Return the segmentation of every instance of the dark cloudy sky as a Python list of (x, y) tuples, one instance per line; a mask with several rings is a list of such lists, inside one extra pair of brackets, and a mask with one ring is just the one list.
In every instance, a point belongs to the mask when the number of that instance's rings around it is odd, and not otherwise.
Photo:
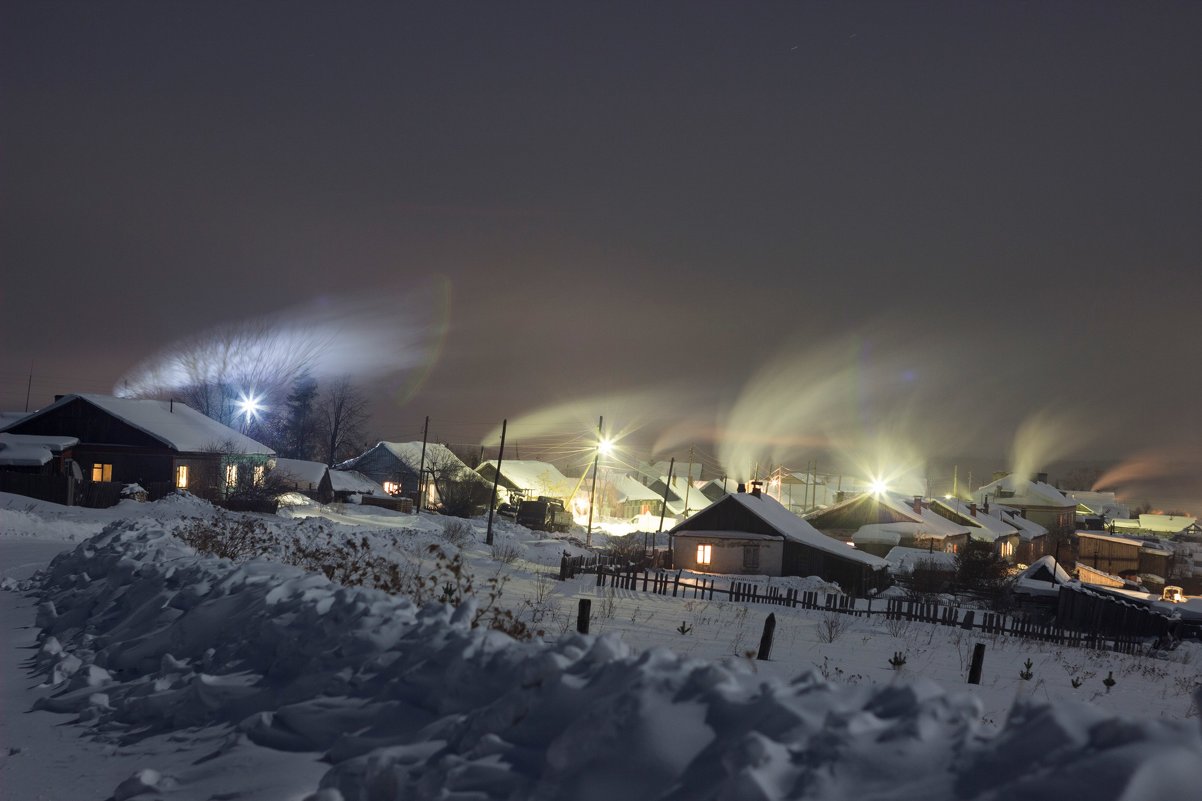
[[(651, 406), (716, 425), (763, 362), (816, 347), (868, 358), (885, 347), (910, 382), (925, 383), (920, 414), (953, 428), (958, 419), (928, 399), (945, 399), (957, 416), (997, 419), (977, 452), (1002, 450), (1029, 412), (1050, 407), (1099, 421), (1082, 453), (1117, 457), (1143, 448), (1200, 444), (1199, 302), (1202, 297), (1202, 3), (1085, 2), (809, 3), (5, 3), (0, 13), (0, 407), (21, 409), (31, 363), (35, 406), (57, 391), (105, 391), (144, 357), (207, 326), (366, 292), (402, 300), (414, 291), (448, 292), (447, 331), (428, 377), (411, 400), (386, 403), (376, 421), (381, 437), (414, 431), (430, 413), (448, 438), (476, 439), (496, 419), (609, 393), (664, 388)], [(860, 414), (889, 414), (890, 392), (878, 390)]]

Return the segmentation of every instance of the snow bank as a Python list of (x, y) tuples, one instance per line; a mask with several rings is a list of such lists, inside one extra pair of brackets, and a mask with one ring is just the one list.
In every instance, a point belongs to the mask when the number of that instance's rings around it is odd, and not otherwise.
[[(357, 801), (400, 798), (675, 799), (996, 799), (1084, 797), (1099, 801), (1185, 797), (1202, 782), (1202, 733), (1196, 723), (1122, 720), (1088, 704), (1019, 704), (996, 736), (983, 727), (979, 702), (920, 681), (879, 687), (833, 685), (811, 671), (787, 682), (759, 677), (751, 664), (718, 665), (684, 658), (662, 648), (637, 654), (615, 637), (567, 636), (554, 643), (518, 643), (499, 633), (470, 628), (471, 607), (416, 606), (374, 590), (344, 588), (294, 568), (261, 561), (239, 565), (196, 555), (151, 519), (119, 522), (55, 560), (41, 579), (43, 635), (36, 663), (56, 692), (41, 703), (47, 709), (73, 713), (99, 737), (130, 743), (149, 734), (223, 724), (234, 730), (229, 749), (252, 743), (286, 751), (321, 752), (331, 765), (313, 799)], [(176, 779), (148, 769), (113, 794), (123, 798), (167, 790)]]

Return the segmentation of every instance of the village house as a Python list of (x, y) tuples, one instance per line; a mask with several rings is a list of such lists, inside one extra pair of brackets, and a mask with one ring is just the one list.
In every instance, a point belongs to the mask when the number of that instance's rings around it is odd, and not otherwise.
[(906, 499), (888, 492), (873, 493), (869, 492), (851, 498), (827, 508), (810, 513), (805, 519), (826, 536), (853, 545), (864, 552), (884, 557), (896, 546), (958, 553), (969, 539), (969, 528), (943, 517), (931, 510), (921, 497)]
[(861, 597), (888, 587), (889, 575), (886, 561), (827, 537), (753, 485), (751, 492), (737, 492), (719, 500), (673, 527), (670, 532), (675, 567), (703, 572), (779, 576), (816, 576), (839, 585), (844, 592)]
[(667, 474), (654, 480), (648, 485), (650, 490), (662, 499), (666, 487), (667, 491), (666, 501), (668, 513), (683, 518), (709, 506), (713, 501), (706, 494), (702, 492), (686, 477), (673, 475), (669, 483)]
[[(1047, 528), (1026, 517), (1023, 511), (1002, 505), (993, 505), (987, 509), (988, 513), (995, 515), (1015, 528), (1020, 538), (1015, 558), (1016, 563), (1021, 564), (1032, 565), (1045, 555), (1057, 556), (1054, 550), (1049, 549)], [(1069, 549), (1065, 546), (1064, 559), (1070, 559)]]
[(270, 474), (279, 490), (297, 492), (322, 503), (344, 502), (354, 495), (371, 495), (382, 497), (388, 495), (382, 486), (357, 471), (335, 469), (319, 462), (281, 458), (277, 458)]
[(1043, 526), (1054, 541), (1068, 537), (1075, 530), (1075, 515), (1077, 503), (1047, 482), (1047, 473), (1040, 473), (1030, 480), (1010, 474), (995, 474), (995, 480), (977, 489), (974, 494), (974, 500), (983, 507), (986, 503), (997, 504), (1020, 510), (1025, 517)]
[(1018, 528), (1000, 517), (983, 510), (974, 502), (968, 502), (955, 498), (931, 499), (929, 506), (931, 511), (957, 524), (967, 527), (970, 540), (988, 542), (1000, 557), (1010, 562), (1016, 561), (1021, 539)]
[(1153, 539), (1140, 539), (1115, 535), (1104, 532), (1079, 531), (1075, 533), (1077, 572), (1082, 582), (1098, 584), (1104, 586), (1121, 586), (1124, 579), (1141, 582), (1154, 591), (1159, 591), (1166, 583), (1173, 570), (1173, 551), (1167, 543)]
[(390, 495), (405, 495), (416, 501), (424, 490), (423, 506), (427, 508), (436, 507), (440, 502), (437, 485), (445, 476), (465, 481), (476, 474), (445, 445), (436, 443), (408, 442), (381, 441), (361, 455), (335, 465), (336, 470), (356, 471), (379, 485)]
[(5, 433), (28, 437), (71, 439), (78, 441), (70, 447), (70, 460), (78, 465), (86, 505), (113, 505), (126, 485), (139, 484), (152, 498), (180, 488), (211, 500), (219, 500), (260, 483), (275, 453), (270, 448), (194, 410), (179, 401), (125, 398), (94, 394), (58, 395), (54, 403), (10, 425)]
[[(568, 478), (552, 463), (534, 460), (502, 460), (498, 488), (507, 492), (497, 494), (512, 504), (522, 499), (535, 499), (541, 496), (553, 498), (562, 502), (567, 509), (578, 488), (583, 485), (584, 478)], [(497, 461), (491, 460), (483, 462), (475, 471), (487, 482), (492, 483), (497, 476)]]

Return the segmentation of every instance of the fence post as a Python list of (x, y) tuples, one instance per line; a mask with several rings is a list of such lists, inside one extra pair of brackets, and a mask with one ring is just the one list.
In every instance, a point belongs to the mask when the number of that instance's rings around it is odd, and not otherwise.
[(588, 634), (589, 630), (591, 607), (591, 600), (587, 599), (579, 599), (578, 608), (577, 631), (582, 634)]
[(775, 613), (770, 613), (766, 618), (757, 656), (757, 660), (768, 660), (770, 656), (776, 622)]
[(970, 668), (968, 683), (979, 685), (981, 678), (985, 648), (985, 643), (977, 643), (974, 647)]
[(562, 581), (566, 580), (568, 569), (568, 558), (566, 552), (561, 557), (559, 580)]
[(603, 587), (604, 570), (603, 566), (597, 565), (597, 574), (596, 587)]

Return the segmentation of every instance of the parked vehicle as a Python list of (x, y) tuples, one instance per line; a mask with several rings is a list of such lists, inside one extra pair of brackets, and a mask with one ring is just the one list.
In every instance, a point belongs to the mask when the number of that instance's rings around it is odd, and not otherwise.
[(559, 499), (544, 496), (540, 496), (535, 500), (523, 500), (518, 505), (516, 519), (517, 523), (533, 530), (565, 533), (569, 531), (573, 523), (572, 517)]

